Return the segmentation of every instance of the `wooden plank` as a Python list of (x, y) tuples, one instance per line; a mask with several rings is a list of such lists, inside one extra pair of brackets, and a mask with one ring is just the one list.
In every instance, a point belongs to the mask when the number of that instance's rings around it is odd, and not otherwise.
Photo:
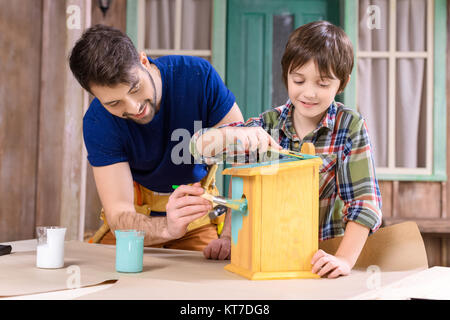
[(36, 0), (18, 1), (0, 0), (0, 124), (0, 241), (10, 241), (34, 238), (35, 212), (38, 122), (41, 45), (42, 1)]
[(262, 176), (262, 196), (263, 200), (261, 234), (261, 272), (298, 271), (311, 271), (310, 260), (318, 248), (318, 227), (316, 222), (318, 218), (318, 207), (316, 207), (313, 199), (317, 199), (312, 186), (318, 187), (313, 175), (315, 168), (311, 167), (298, 170), (287, 171), (271, 176)]
[(441, 182), (441, 217), (442, 219), (446, 219), (447, 217), (447, 183), (445, 182)]
[(423, 233), (434, 233), (443, 234), (450, 233), (450, 219), (448, 220), (436, 218), (437, 219), (432, 219), (410, 218), (385, 218), (383, 220), (385, 226), (396, 224), (407, 221), (415, 221), (419, 227), (419, 230)]
[(394, 217), (398, 216), (399, 212), (399, 181), (392, 181), (392, 192), (393, 190), (392, 199), (392, 217)]
[[(83, 150), (82, 128), (83, 108), (85, 101), (84, 91), (75, 79), (67, 63), (61, 71), (61, 81), (64, 81), (64, 103), (63, 116), (64, 130), (62, 134), (62, 171), (60, 218), (60, 225), (67, 227), (66, 236), (66, 240), (83, 240), (83, 236), (79, 230), (84, 228), (84, 208), (85, 202), (83, 198), (85, 185), (85, 166), (82, 161), (86, 161)], [(65, 58), (69, 55), (75, 43), (81, 36), (83, 31), (89, 22), (91, 5), (90, 1), (76, 0), (66, 0), (66, 6), (76, 6), (80, 9), (81, 22), (80, 20), (81, 28), (65, 28)]]
[(398, 203), (398, 213), (395, 217), (410, 218), (412, 219), (417, 218), (437, 218), (441, 217), (441, 196), (440, 183), (430, 182), (399, 182)]
[(61, 80), (61, 72), (67, 62), (64, 56), (65, 35), (60, 31), (66, 29), (65, 10), (65, 1), (58, 1), (44, 0), (43, 5), (42, 46), (40, 102), (39, 113), (39, 146), (37, 178), (36, 219), (36, 225), (58, 225), (60, 217), (62, 170), (62, 133), (64, 129), (64, 114), (61, 110), (64, 103), (64, 84)]
[(98, 5), (98, 1), (92, 1), (92, 9), (91, 13), (92, 25), (98, 24), (102, 24), (114, 27), (126, 33), (126, 26), (127, 22), (126, 18), (127, 12), (127, 0), (116, 0), (111, 2), (111, 5), (104, 17), (101, 10)]
[(427, 254), (428, 264), (430, 268), (434, 266), (440, 266), (441, 264), (441, 239), (437, 237), (433, 237), (432, 235), (425, 234), (423, 237), (425, 247)]
[(379, 181), (379, 185), (380, 191), (382, 198), (382, 210), (383, 218), (392, 216), (392, 202), (393, 194), (392, 181)]
[(445, 248), (446, 250), (445, 259), (446, 257), (445, 264), (443, 265), (447, 266), (450, 266), (450, 238), (445, 238), (446, 244)]

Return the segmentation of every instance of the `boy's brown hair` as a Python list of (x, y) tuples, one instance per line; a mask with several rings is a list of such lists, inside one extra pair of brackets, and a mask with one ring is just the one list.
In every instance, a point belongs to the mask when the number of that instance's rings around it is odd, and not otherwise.
[(326, 21), (316, 21), (303, 25), (292, 32), (287, 43), (281, 62), (282, 66), (282, 74), (284, 83), (287, 89), (287, 77), (289, 72), (298, 68), (307, 63), (310, 59), (314, 60), (318, 67), (321, 77), (337, 78), (341, 81), (338, 93), (342, 92), (347, 84), (347, 80), (352, 70), (354, 62), (353, 46), (350, 40), (344, 31), (340, 28)]

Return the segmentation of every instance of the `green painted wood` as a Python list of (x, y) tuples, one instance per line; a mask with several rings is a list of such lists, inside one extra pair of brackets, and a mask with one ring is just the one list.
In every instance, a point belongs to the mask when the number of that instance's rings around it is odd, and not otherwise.
[[(258, 115), (272, 106), (272, 81), (283, 81), (279, 79), (272, 79), (272, 54), (273, 30), (273, 15), (294, 15), (294, 29), (304, 24), (318, 20), (327, 20), (337, 25), (340, 25), (339, 14), (339, 1), (315, 0), (228, 0), (226, 34), (227, 43), (226, 52), (226, 83), (228, 87), (234, 94), (245, 119)], [(226, 176), (224, 186), (225, 193), (227, 194), (230, 176)]]
[(357, 96), (356, 92), (357, 74), (356, 70), (357, 66), (357, 62), (356, 55), (358, 44), (358, 34), (357, 30), (358, 26), (358, 0), (343, 0), (340, 2), (343, 7), (344, 16), (343, 17), (343, 27), (346, 33), (350, 39), (353, 45), (354, 55), (354, 66), (352, 71), (350, 80), (343, 92), (340, 96), (347, 107), (357, 110)]
[[(213, 3), (212, 32), (212, 56), (211, 58), (212, 64), (225, 83), (226, 83), (226, 24), (227, 2), (223, 0), (214, 0)], [(216, 175), (216, 185), (221, 195), (222, 194), (228, 194), (228, 182), (224, 181), (224, 177), (221, 173), (225, 168), (221, 163), (218, 167)]]
[(447, 180), (447, 176), (445, 172), (443, 173), (434, 173), (430, 175), (408, 174), (378, 174), (377, 172), (377, 179), (381, 181), (428, 181), (432, 182), (445, 181)]
[(138, 48), (138, 0), (127, 0), (126, 24), (126, 32), (127, 34), (133, 42), (136, 48)]
[(447, 181), (446, 164), (447, 164), (446, 153), (446, 105), (447, 101), (446, 94), (446, 57), (447, 35), (447, 0), (435, 0), (434, 17), (434, 90), (434, 99), (433, 120), (434, 124), (433, 145), (434, 178), (441, 177), (443, 181)]
[(223, 80), (226, 81), (226, 19), (226, 15), (227, 5), (226, 1), (220, 0), (214, 0), (213, 5), (212, 30), (212, 64)]
[(258, 115), (272, 106), (271, 96), (272, 84), (272, 60), (273, 16), (290, 14), (294, 16), (294, 28), (315, 20), (327, 20), (339, 25), (339, 1), (314, 0), (229, 0), (227, 12), (227, 52), (226, 61), (227, 85), (236, 97), (237, 102), (241, 109), (245, 119)]

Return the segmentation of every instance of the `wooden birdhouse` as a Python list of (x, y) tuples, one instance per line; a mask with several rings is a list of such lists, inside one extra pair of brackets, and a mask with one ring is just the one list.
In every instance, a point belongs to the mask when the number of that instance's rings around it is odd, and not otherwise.
[[(289, 155), (274, 161), (232, 167), (224, 170), (223, 174), (232, 176), (232, 199), (247, 198), (247, 212), (232, 210), (231, 225), (232, 238), (231, 243), (231, 263), (224, 268), (252, 280), (274, 279), (311, 278), (320, 278), (311, 272), (312, 267), (311, 262), (312, 257), (318, 249), (319, 178), (319, 167), (323, 161), (314, 155), (289, 153)], [(309, 152), (314, 152), (314, 146), (310, 144), (306, 146), (313, 149)]]

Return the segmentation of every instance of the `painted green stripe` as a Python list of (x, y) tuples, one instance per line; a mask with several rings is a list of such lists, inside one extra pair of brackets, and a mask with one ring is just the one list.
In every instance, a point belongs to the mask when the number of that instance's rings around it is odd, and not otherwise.
[(433, 154), (434, 164), (434, 175), (444, 177), (447, 179), (446, 174), (446, 115), (446, 69), (447, 21), (447, 4), (446, 0), (435, 0), (434, 21), (434, 107), (433, 111), (434, 131), (433, 138), (434, 144), (433, 146), (434, 150)]
[(407, 174), (377, 174), (377, 179), (381, 181), (437, 181), (445, 181), (447, 180), (447, 176), (444, 172), (444, 174), (421, 175)]
[(227, 1), (219, 0), (214, 0), (213, 4), (212, 35), (212, 64), (225, 83), (226, 79), (226, 23)]
[(354, 53), (354, 66), (352, 71), (350, 80), (345, 89), (343, 93), (344, 104), (348, 107), (357, 110), (357, 96), (356, 92), (357, 72), (357, 65), (356, 54), (358, 46), (358, 34), (357, 30), (358, 26), (358, 0), (346, 0), (342, 2), (344, 6), (344, 20), (343, 27), (346, 33), (350, 39), (353, 45)]
[(127, 34), (133, 42), (136, 48), (138, 48), (138, 0), (127, 0), (126, 26), (126, 32)]

